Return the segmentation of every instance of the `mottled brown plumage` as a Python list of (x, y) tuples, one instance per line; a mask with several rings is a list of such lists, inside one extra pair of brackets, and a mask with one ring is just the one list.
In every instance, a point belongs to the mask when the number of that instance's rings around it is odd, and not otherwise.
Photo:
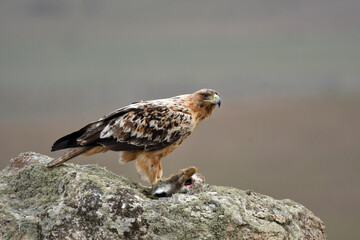
[(87, 155), (103, 152), (110, 150), (115, 151), (122, 151), (121, 161), (125, 163), (136, 159), (136, 166), (143, 179), (147, 180), (153, 184), (157, 183), (162, 175), (161, 159), (169, 154), (177, 148), (191, 133), (194, 129), (201, 121), (210, 116), (216, 105), (220, 105), (220, 99), (216, 91), (208, 89), (203, 89), (191, 94), (187, 94), (165, 99), (136, 102), (113, 112), (96, 121), (89, 124), (77, 131), (63, 137), (56, 141), (52, 147), (52, 151), (69, 148), (73, 149), (48, 164), (49, 167), (58, 165), (80, 154)]

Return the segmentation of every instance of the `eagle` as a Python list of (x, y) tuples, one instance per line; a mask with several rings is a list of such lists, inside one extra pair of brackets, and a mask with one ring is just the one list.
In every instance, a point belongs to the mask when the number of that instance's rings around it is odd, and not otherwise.
[(197, 125), (211, 115), (216, 105), (220, 107), (221, 101), (219, 95), (215, 90), (209, 89), (202, 89), (191, 94), (186, 94), (164, 99), (141, 101), (135, 102), (127, 106), (118, 109), (108, 114), (96, 121), (90, 123), (79, 130), (69, 134), (57, 140), (52, 146), (51, 151), (55, 151), (63, 149), (72, 148), (67, 152), (58, 158), (53, 160), (46, 165), (49, 167), (54, 167), (79, 155), (83, 155), (87, 156), (92, 154), (105, 152), (109, 150), (122, 152), (120, 159), (121, 164), (136, 160), (136, 168), (143, 180), (148, 181), (153, 185), (158, 183), (162, 177), (162, 173), (161, 159), (173, 152), (192, 132)]

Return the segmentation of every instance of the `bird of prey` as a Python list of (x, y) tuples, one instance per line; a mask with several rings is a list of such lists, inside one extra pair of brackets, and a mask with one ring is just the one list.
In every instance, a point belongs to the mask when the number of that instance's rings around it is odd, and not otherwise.
[(47, 167), (53, 167), (81, 154), (86, 155), (91, 155), (96, 153), (105, 152), (109, 150), (122, 152), (120, 161), (124, 163), (135, 160), (137, 170), (143, 179), (148, 181), (152, 184), (157, 184), (162, 176), (162, 172), (161, 159), (172, 152), (191, 134), (194, 129), (201, 121), (210, 116), (216, 105), (220, 107), (221, 99), (216, 91), (209, 89), (203, 89), (191, 94), (187, 94), (164, 99), (135, 102), (127, 106), (118, 109), (96, 121), (90, 123), (84, 127), (77, 131), (67, 135), (57, 140), (53, 145), (51, 151), (70, 148), (72, 149), (60, 157), (48, 163)]

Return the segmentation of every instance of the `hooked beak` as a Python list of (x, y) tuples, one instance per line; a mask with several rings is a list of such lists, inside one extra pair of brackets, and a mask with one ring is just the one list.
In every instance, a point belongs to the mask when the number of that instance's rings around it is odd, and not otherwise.
[(213, 99), (204, 100), (204, 101), (209, 102), (215, 105), (218, 105), (219, 108), (221, 104), (221, 100), (220, 97), (216, 94), (214, 94)]
[(218, 105), (219, 108), (221, 105), (221, 99), (216, 93), (214, 96), (214, 100), (213, 98), (212, 103)]

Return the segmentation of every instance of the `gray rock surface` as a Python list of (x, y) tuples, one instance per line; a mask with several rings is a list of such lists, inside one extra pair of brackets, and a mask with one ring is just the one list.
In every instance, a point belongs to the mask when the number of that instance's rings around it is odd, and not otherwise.
[(68, 164), (55, 168), (48, 169), (45, 165), (51, 158), (35, 153), (22, 153), (16, 158), (11, 160), (11, 165), (0, 172), (0, 239), (283, 239), (326, 239), (324, 223), (310, 211), (303, 206), (291, 200), (276, 200), (270, 197), (249, 191), (244, 191), (234, 188), (205, 185), (204, 187), (185, 194), (175, 194), (170, 198), (149, 199), (146, 194), (149, 189), (95, 165), (82, 165)]

